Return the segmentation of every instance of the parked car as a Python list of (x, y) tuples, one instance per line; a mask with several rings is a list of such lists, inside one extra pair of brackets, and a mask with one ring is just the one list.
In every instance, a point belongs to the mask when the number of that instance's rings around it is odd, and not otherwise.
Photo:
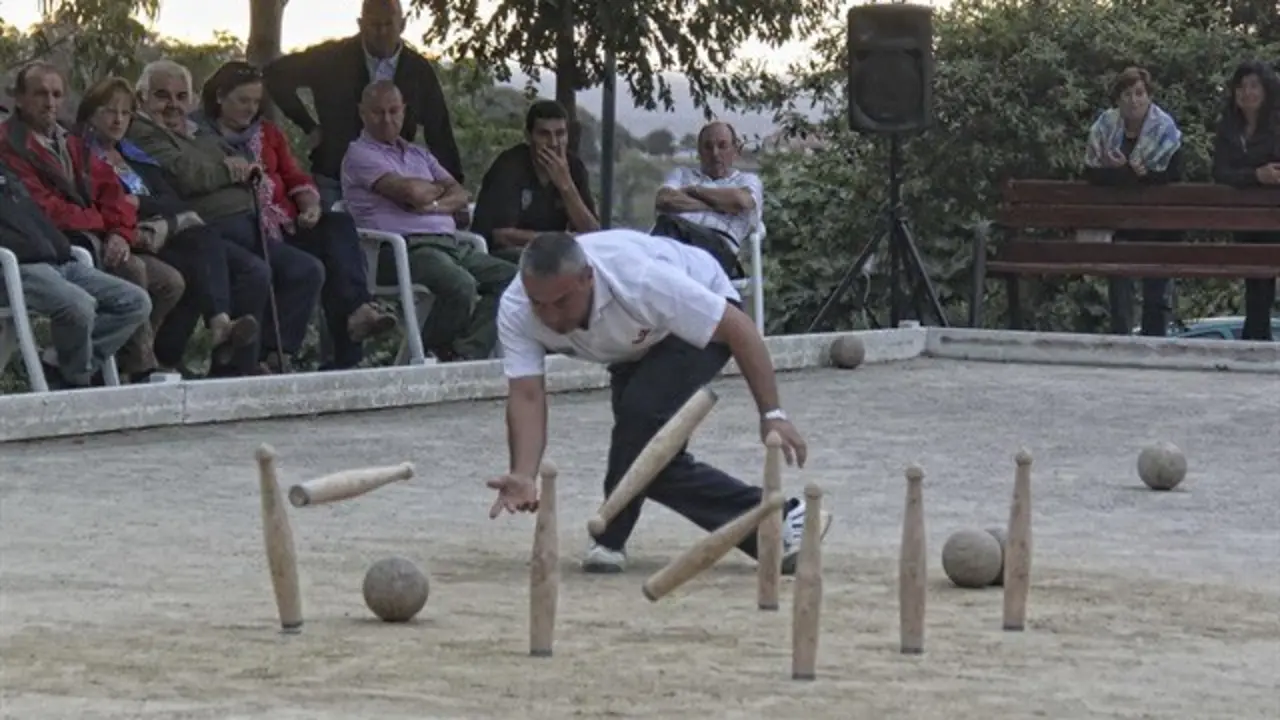
[[(1166, 336), (1173, 338), (1228, 340), (1242, 338), (1244, 316), (1220, 316), (1218, 317), (1197, 319), (1186, 323), (1176, 322), (1170, 323), (1166, 330)], [(1272, 317), (1273, 338), (1280, 340), (1280, 317)], [(1130, 333), (1135, 336), (1141, 334), (1141, 326), (1135, 326)]]
[[(1171, 337), (1194, 339), (1241, 339), (1244, 320), (1243, 316), (1225, 316), (1195, 320), (1176, 330), (1170, 332)], [(1272, 317), (1272, 337), (1280, 339), (1280, 317)]]

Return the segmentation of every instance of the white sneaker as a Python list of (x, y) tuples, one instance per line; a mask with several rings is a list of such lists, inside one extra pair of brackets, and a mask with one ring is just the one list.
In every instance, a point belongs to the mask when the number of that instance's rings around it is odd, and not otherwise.
[(590, 573), (620, 573), (626, 568), (626, 557), (625, 552), (612, 550), (592, 541), (588, 549), (583, 562), (583, 571)]
[[(805, 502), (801, 499), (798, 504), (785, 515), (783, 526), (783, 552), (781, 572), (785, 575), (791, 575), (795, 573), (800, 547), (802, 543), (805, 514)], [(820, 538), (825, 538), (833, 519), (829, 512), (822, 511), (820, 515), (821, 521), (821, 527)]]

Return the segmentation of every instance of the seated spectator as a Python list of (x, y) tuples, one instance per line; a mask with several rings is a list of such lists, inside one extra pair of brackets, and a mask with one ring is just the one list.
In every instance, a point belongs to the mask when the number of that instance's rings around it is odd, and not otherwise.
[[(1180, 180), (1182, 175), (1182, 134), (1174, 118), (1152, 101), (1153, 86), (1150, 74), (1145, 69), (1130, 67), (1121, 72), (1112, 84), (1111, 99), (1114, 106), (1100, 114), (1089, 130), (1084, 163), (1084, 177), (1090, 183), (1109, 186), (1163, 184)], [(1141, 332), (1149, 336), (1166, 336), (1171, 310), (1171, 284), (1166, 278), (1143, 278)], [(1129, 335), (1131, 326), (1132, 284), (1129, 278), (1111, 278), (1110, 283), (1111, 333)], [(1117, 233), (1125, 241), (1177, 242), (1181, 233), (1139, 232)]]
[[(497, 342), (496, 311), (501, 294), (517, 273), (517, 265), (480, 251), (457, 238), (454, 213), (468, 204), (468, 194), (427, 149), (407, 142), (400, 134), (406, 111), (397, 85), (386, 80), (373, 82), (365, 90), (359, 110), (365, 127), (360, 137), (351, 143), (342, 164), (341, 181), (347, 207), (359, 226), (404, 235), (408, 243), (410, 271), (413, 281), (426, 287), (435, 297), (433, 308), (423, 328), (423, 344), (440, 362), (490, 358)], [(389, 256), (379, 261), (379, 283), (394, 284), (394, 266)]]
[(674, 168), (656, 194), (655, 205), (658, 215), (652, 234), (671, 237), (705, 249), (718, 259), (732, 278), (742, 278), (744, 273), (737, 259), (743, 244), (761, 221), (764, 187), (756, 174), (734, 169), (741, 144), (733, 127), (723, 121), (713, 121), (702, 128), (697, 138), (700, 168)]
[[(1224, 105), (1216, 131), (1213, 153), (1213, 175), (1216, 182), (1241, 188), (1266, 186), (1280, 189), (1280, 81), (1275, 73), (1262, 62), (1250, 61), (1238, 65), (1228, 82)], [(1272, 340), (1271, 310), (1276, 298), (1276, 279), (1245, 279), (1245, 317), (1242, 339), (1266, 341)], [(1272, 232), (1236, 233), (1237, 242), (1280, 243), (1280, 230)]]
[(493, 162), (484, 176), (476, 203), (471, 230), (485, 237), (489, 244), (490, 254), (517, 263), (522, 249), (537, 233), (547, 231), (582, 233), (597, 231), (600, 227), (590, 189), (588, 171), (579, 157), (568, 152), (568, 113), (558, 102), (538, 101), (529, 108), (525, 121), (525, 141), (502, 152)]
[[(58, 366), (43, 368), (50, 388), (84, 388), (93, 384), (106, 359), (114, 356), (148, 319), (152, 309), (147, 292), (134, 284), (73, 260), (70, 240), (52, 223), (32, 197), (21, 179), (0, 156), (0, 246), (13, 252), (17, 258), (24, 299), (29, 311), (50, 318), (50, 332)], [(5, 280), (0, 276), (0, 289)]]
[[(129, 136), (165, 168), (174, 186), (207, 221), (230, 239), (266, 258), (274, 276), (275, 316), (261, 320), (262, 359), (282, 370), (286, 358), (296, 354), (303, 341), (314, 307), (323, 289), (325, 314), (335, 345), (334, 367), (349, 367), (359, 363), (363, 339), (395, 326), (395, 319), (375, 310), (368, 295), (363, 257), (354, 225), (345, 214), (322, 212), (316, 187), (294, 161), (280, 128), (259, 117), (263, 88), (260, 75), (252, 66), (240, 62), (224, 64), (204, 85), (200, 108), (179, 131), (135, 120)], [(190, 93), (189, 73), (168, 68), (152, 77), (149, 92)]]
[(137, 99), (127, 80), (109, 77), (90, 88), (81, 101), (76, 117), (77, 131), (94, 154), (111, 166), (123, 188), (138, 209), (140, 242), (183, 275), (187, 290), (156, 333), (155, 348), (157, 360), (164, 366), (179, 367), (198, 318), (202, 316), (210, 333), (215, 365), (227, 365), (234, 350), (251, 345), (257, 338), (258, 327), (251, 310), (265, 302), (269, 278), (265, 264), (206, 226), (165, 180), (158, 164), (124, 137), (136, 110)]
[[(342, 160), (349, 144), (360, 136), (361, 126), (355, 111), (365, 87), (375, 80), (390, 80), (399, 88), (406, 105), (401, 137), (412, 143), (420, 127), (424, 141), (454, 178), (463, 183), (462, 166), (443, 89), (431, 61), (402, 41), (406, 15), (399, 0), (363, 0), (356, 36), (329, 41), (282, 57), (271, 63), (264, 71), (267, 90), (282, 114), (306, 134), (313, 174), (327, 209), (341, 198), (340, 175)], [(309, 90), (315, 117), (298, 92), (304, 89)]]
[(151, 303), (150, 322), (138, 327), (133, 337), (121, 348), (119, 372), (135, 382), (159, 369), (153, 346), (155, 329), (159, 327), (186, 289), (181, 273), (152, 253), (138, 234), (136, 204), (125, 193), (111, 168), (88, 150), (81, 139), (69, 133), (56, 121), (65, 95), (62, 75), (51, 65), (36, 62), (20, 71), (15, 80), (16, 113), (0, 126), (0, 153), (26, 186), (33, 199), (62, 232), (67, 233), (72, 242), (91, 251), (105, 271), (134, 283), (149, 292)]

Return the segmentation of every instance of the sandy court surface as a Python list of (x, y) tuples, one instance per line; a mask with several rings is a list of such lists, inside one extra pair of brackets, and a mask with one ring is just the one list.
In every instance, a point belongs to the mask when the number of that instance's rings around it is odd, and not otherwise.
[[(756, 611), (754, 563), (736, 552), (671, 596), (652, 605), (639, 592), (644, 578), (700, 537), (700, 531), (665, 509), (649, 503), (630, 546), (633, 566), (621, 576), (584, 576), (578, 569), (588, 516), (598, 504), (610, 416), (605, 393), (555, 396), (551, 456), (560, 466), (563, 578), (555, 658), (527, 658), (527, 588), (532, 516), (488, 521), (484, 479), (506, 467), (501, 403), (486, 402), (321, 418), (154, 431), (0, 446), (0, 678), (5, 718), (299, 718), (746, 718), (972, 720), (1031, 718), (1275, 719), (1280, 716), (1280, 401), (1273, 376), (1002, 365), (922, 360), (845, 372), (824, 370), (782, 376), (783, 398), (813, 447), (809, 467), (784, 478), (793, 495), (810, 479), (823, 485), (836, 520), (824, 548), (825, 598), (817, 683), (790, 681), (790, 579), (784, 580), (782, 613)], [(420, 477), (343, 504), (293, 511), (307, 623), (301, 636), (280, 636), (262, 546), (253, 450), (263, 440), (276, 446), (284, 483), (346, 468), (413, 460)], [(1035, 551), (1027, 633), (1000, 631), (1000, 590), (955, 590), (942, 574), (939, 551), (952, 530), (1005, 523), (1018, 445), (1034, 452)], [(898, 655), (896, 576), (906, 463), (925, 466), (930, 578), (925, 656)], [(694, 440), (697, 455), (758, 483), (762, 458), (749, 396), (740, 378), (718, 381), (722, 400)], [(406, 555), (430, 572), (433, 593), (423, 613), (410, 625), (380, 624), (364, 607), (359, 588), (368, 564), (388, 554)], [(1185, 448), (1189, 477), (1175, 493), (1148, 492), (1135, 475), (1136, 453), (1150, 439), (1168, 439)]]

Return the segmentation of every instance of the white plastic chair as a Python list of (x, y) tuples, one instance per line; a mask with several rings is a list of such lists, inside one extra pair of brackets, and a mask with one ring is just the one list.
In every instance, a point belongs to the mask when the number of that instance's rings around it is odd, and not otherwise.
[(749, 297), (751, 301), (751, 314), (761, 335), (765, 334), (764, 288), (763, 279), (762, 246), (767, 231), (761, 220), (752, 230), (743, 243), (748, 247), (749, 259), (744, 268), (749, 276), (731, 281), (733, 285), (740, 293)]
[[(3, 273), (6, 303), (0, 307), (0, 373), (5, 369), (15, 349), (20, 349), (28, 380), (33, 392), (48, 392), (49, 388), (43, 372), (39, 349), (32, 330), (22, 288), (17, 257), (9, 250), (0, 248), (0, 269)], [(113, 356), (104, 363), (103, 371), (105, 385), (114, 386), (120, 385), (118, 369)], [(72, 246), (72, 253), (74, 261), (93, 266), (93, 256), (84, 248)]]
[[(365, 228), (357, 228), (366, 260), (368, 289), (374, 297), (392, 297), (398, 299), (402, 308), (404, 336), (395, 360), (395, 364), (425, 364), (427, 360), (421, 337), (421, 327), (431, 309), (433, 296), (425, 286), (413, 283), (410, 273), (407, 241), (401, 234)], [(390, 246), (393, 254), (397, 281), (395, 285), (379, 285), (377, 279), (378, 259), (382, 245)], [(472, 243), (479, 252), (488, 253), (486, 240), (478, 234), (458, 230), (455, 235), (458, 239)], [(336, 212), (345, 212), (345, 204), (339, 200), (331, 209)]]
[(749, 296), (752, 304), (752, 314), (758, 329), (762, 336), (765, 334), (765, 314), (762, 248), (763, 242), (766, 235), (766, 228), (761, 220), (753, 229), (745, 241), (749, 247), (750, 259), (747, 269), (748, 277), (732, 281), (734, 286), (739, 292)]
[(7, 303), (0, 307), (0, 374), (5, 369), (15, 349), (20, 349), (28, 380), (33, 392), (48, 392), (49, 388), (43, 372), (39, 351), (29, 319), (19, 273), (19, 265), (16, 255), (8, 249), (0, 248), (0, 272), (2, 270)]

